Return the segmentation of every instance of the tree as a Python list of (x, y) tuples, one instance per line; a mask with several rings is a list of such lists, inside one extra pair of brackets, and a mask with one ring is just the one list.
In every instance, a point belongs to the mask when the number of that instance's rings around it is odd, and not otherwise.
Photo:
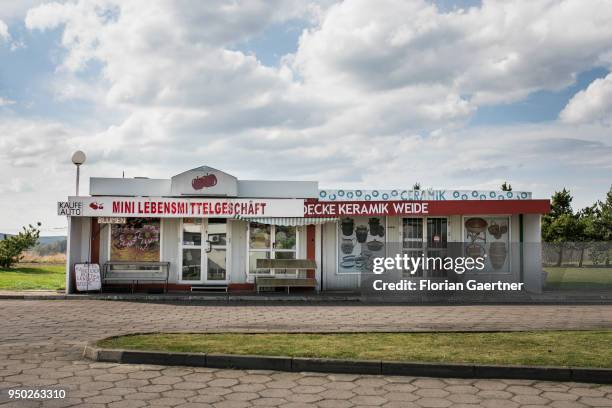
[(39, 227), (42, 224), (38, 223), (36, 227), (30, 224), (28, 227), (23, 227), (23, 230), (16, 235), (12, 236), (5, 236), (4, 239), (0, 241), (0, 267), (5, 268), (9, 268), (20, 261), (23, 257), (22, 253), (26, 250), (33, 247), (37, 244), (40, 233)]
[(501, 186), (501, 190), (504, 191), (512, 191), (512, 187), (511, 184), (506, 181), (504, 181), (504, 182)]
[(551, 211), (542, 218), (542, 238), (547, 242), (558, 242), (561, 237), (555, 235), (560, 231), (557, 225), (554, 229), (552, 226), (553, 221), (557, 219), (564, 214), (569, 215), (573, 215), (571, 205), (572, 197), (569, 191), (564, 188), (563, 190), (554, 193), (551, 200)]
[(573, 198), (570, 193), (570, 191), (564, 188), (562, 191), (556, 192), (553, 195), (551, 201), (551, 210), (550, 215), (553, 219), (563, 214), (572, 214), (573, 212), (571, 205)]
[(542, 239), (546, 242), (554, 243), (558, 245), (558, 258), (557, 265), (560, 266), (562, 262), (565, 243), (575, 241), (584, 230), (584, 225), (580, 222), (579, 218), (573, 214), (571, 203), (573, 199), (569, 191), (565, 189), (554, 193), (551, 200), (551, 212), (542, 218)]
[(609, 267), (611, 259), (610, 244), (612, 240), (612, 185), (609, 191), (608, 190), (605, 202), (599, 201), (593, 206), (593, 216), (588, 226), (587, 233), (594, 242), (591, 249), (591, 257), (594, 264), (604, 264)]
[(612, 185), (607, 193), (605, 202), (598, 202), (599, 216), (596, 222), (596, 228), (599, 232), (600, 238), (603, 241), (612, 241)]
[(560, 216), (552, 219), (545, 230), (543, 230), (543, 239), (547, 242), (553, 243), (559, 245), (559, 254), (557, 262), (557, 266), (561, 265), (563, 257), (563, 251), (565, 247), (573, 248), (572, 245), (577, 242), (581, 241), (585, 229), (584, 224), (579, 217), (572, 214), (561, 214)]

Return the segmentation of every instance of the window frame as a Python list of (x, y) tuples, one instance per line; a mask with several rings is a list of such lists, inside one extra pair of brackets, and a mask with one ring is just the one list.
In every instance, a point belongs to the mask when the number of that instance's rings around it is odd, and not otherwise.
[[(159, 224), (160, 228), (159, 235), (159, 262), (164, 262), (163, 253), (164, 231), (164, 221), (163, 223), (164, 218), (158, 217), (127, 217), (128, 221), (131, 218), (144, 218), (159, 219)], [(111, 259), (112, 249), (112, 225), (114, 224), (109, 224), (107, 235), (107, 257), (109, 262), (114, 261)], [(137, 260), (133, 262), (138, 262)]]
[[(429, 251), (437, 252), (442, 251), (448, 251), (448, 245), (453, 242), (451, 239), (451, 216), (401, 216), (399, 219), (399, 235), (401, 246), (401, 252), (402, 256), (406, 252), (417, 252), (421, 251), (424, 256), (429, 256)], [(422, 247), (420, 250), (416, 248), (410, 248), (406, 249), (403, 247), (404, 239), (404, 219), (420, 219), (422, 224), (422, 230), (423, 234), (422, 239)], [(428, 226), (428, 219), (446, 219), (446, 248), (429, 248), (428, 245), (429, 241)], [(402, 278), (427, 278), (436, 277), (429, 274), (429, 270), (423, 267), (421, 275), (413, 274), (404, 274)]]
[[(461, 220), (461, 241), (464, 245), (467, 244), (465, 226), (465, 220), (469, 218), (482, 218), (486, 219), (491, 218), (507, 218), (508, 222), (508, 242), (507, 240), (508, 249), (507, 257), (508, 263), (507, 270), (497, 271), (490, 269), (486, 269), (482, 271), (469, 271), (473, 274), (494, 274), (501, 275), (513, 273), (513, 255), (512, 251), (513, 237), (513, 229), (512, 225), (513, 221), (513, 214), (475, 214), (473, 215), (462, 215)], [(486, 262), (490, 262), (488, 258)]]
[(356, 218), (363, 218), (367, 219), (372, 218), (379, 218), (384, 221), (384, 227), (385, 231), (384, 238), (384, 255), (387, 256), (388, 254), (388, 234), (389, 216), (347, 216), (339, 217), (335, 224), (335, 274), (341, 276), (361, 275), (361, 271), (349, 272), (340, 271), (340, 240), (339, 231), (340, 233), (342, 219), (346, 218), (350, 218), (354, 220)]
[[(181, 284), (202, 285), (211, 284), (229, 284), (231, 280), (231, 219), (226, 219), (226, 243), (224, 247), (226, 255), (226, 280), (210, 280), (207, 278), (208, 268), (208, 252), (206, 252), (204, 243), (208, 240), (208, 232), (209, 218), (205, 217), (185, 217), (179, 219), (178, 238), (177, 276), (176, 281)], [(183, 254), (183, 249), (186, 248), (200, 249), (201, 253), (201, 273), (199, 280), (182, 280)], [(202, 220), (201, 227), (201, 232), (202, 236), (200, 245), (188, 246), (183, 246), (183, 227), (185, 218), (194, 218)], [(203, 265), (206, 265), (206, 269), (202, 268)]]
[[(275, 259), (274, 256), (276, 252), (287, 253), (295, 253), (295, 259), (297, 259), (301, 253), (300, 248), (300, 238), (301, 226), (293, 226), (295, 229), (296, 239), (295, 250), (287, 249), (277, 249), (274, 247), (276, 242), (276, 229), (277, 225), (269, 224), (261, 224), (270, 226), (270, 246), (267, 248), (260, 248), (252, 249), (250, 246), (251, 224), (253, 222), (258, 223), (255, 221), (247, 221), (246, 248), (246, 271), (247, 281), (251, 281), (258, 276), (276, 276), (276, 269), (271, 268), (267, 274), (252, 273), (250, 270), (250, 264), (251, 252), (259, 252), (261, 253), (270, 252), (270, 259)], [(297, 269), (295, 273), (296, 277), (299, 272)]]

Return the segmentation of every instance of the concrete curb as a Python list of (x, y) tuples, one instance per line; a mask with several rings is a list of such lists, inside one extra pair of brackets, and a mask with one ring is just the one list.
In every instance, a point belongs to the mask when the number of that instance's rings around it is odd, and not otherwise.
[(120, 349), (105, 349), (97, 347), (93, 342), (85, 347), (83, 356), (94, 361), (137, 364), (194, 366), (199, 367), (270, 370), (294, 372), (314, 372), (356, 374), (464, 378), (503, 379), (521, 379), (551, 381), (567, 381), (612, 384), (612, 369), (532, 366), (506, 366), (401, 362), (391, 362), (375, 360), (349, 360), (266, 356), (168, 352), (124, 350)]
[(17, 293), (0, 293), (0, 300), (94, 300), (143, 302), (211, 304), (216, 303), (230, 304), (265, 303), (269, 304), (298, 303), (309, 304), (313, 303), (379, 305), (535, 305), (607, 305), (612, 304), (612, 295), (599, 295), (576, 297), (551, 296), (493, 300), (489, 299), (451, 299), (441, 300), (437, 298), (373, 300), (354, 295), (262, 295), (240, 294), (208, 294), (204, 295), (144, 294), (51, 294)]

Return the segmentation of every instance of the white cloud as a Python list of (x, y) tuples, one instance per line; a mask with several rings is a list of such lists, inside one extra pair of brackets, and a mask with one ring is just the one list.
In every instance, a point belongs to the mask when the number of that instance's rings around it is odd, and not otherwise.
[(590, 84), (585, 90), (579, 92), (569, 101), (567, 105), (560, 114), (561, 120), (568, 123), (588, 123), (600, 121), (608, 125), (612, 125), (612, 74), (608, 74), (605, 78), (597, 79)]
[(309, 30), (301, 39), (294, 65), (307, 82), (319, 84), (323, 88), (343, 89), (349, 87), (363, 89), (365, 93), (404, 88), (409, 93), (414, 85), (433, 84), (444, 86), (449, 93), (465, 95), (474, 103), (483, 104), (513, 101), (539, 89), (560, 89), (572, 83), (576, 74), (596, 64), (604, 54), (612, 49), (612, 1), (594, 0), (586, 7), (582, 0), (551, 1), (494, 0), (484, 1), (482, 7), (443, 13), (426, 0), (380, 0), (373, 6), (369, 0), (355, 0), (339, 3), (330, 9), (320, 26)]
[(6, 42), (10, 41), (10, 37), (11, 38), (9, 33), (7, 24), (1, 20), (0, 21), (0, 42), (2, 41), (6, 41)]
[(0, 19), (4, 20), (4, 21), (9, 23), (23, 19), (28, 10), (29, 9), (42, 3), (49, 0), (0, 0)]
[(10, 99), (4, 98), (0, 96), (0, 107), (12, 105), (16, 103), (15, 101)]
[[(345, 0), (330, 7), (302, 0), (211, 2), (158, 0), (80, 0), (46, 3), (28, 11), (25, 22), (30, 30), (62, 29), (62, 55), (52, 88), (60, 100), (97, 102), (94, 121), (105, 125), (75, 130), (61, 123), (15, 120), (0, 125), (0, 169), (7, 173), (54, 183), (33, 183), (32, 188), (45, 198), (68, 194), (72, 186), (72, 169), (67, 156), (78, 147), (89, 154), (83, 176), (139, 176), (164, 177), (206, 163), (245, 178), (320, 179), (324, 185), (401, 186), (418, 181), (433, 187), (494, 187), (508, 178), (516, 189), (532, 188), (540, 198), (563, 186), (583, 186), (584, 204), (600, 193), (594, 191), (611, 180), (609, 130), (599, 124), (572, 126), (562, 123), (477, 129), (464, 127), (475, 110), (484, 105), (518, 100), (537, 90), (563, 88), (574, 81), (576, 74), (595, 66), (612, 66), (612, 1), (592, 0), (587, 7), (579, 0), (485, 1), (483, 7), (445, 13), (423, 0)], [(272, 24), (296, 18), (310, 21), (312, 25), (301, 38), (296, 54), (284, 56), (279, 67), (264, 66), (255, 56), (236, 50), (236, 45), (263, 32)], [(100, 76), (92, 78), (87, 66), (100, 66)], [(596, 117), (582, 114), (587, 122)]]

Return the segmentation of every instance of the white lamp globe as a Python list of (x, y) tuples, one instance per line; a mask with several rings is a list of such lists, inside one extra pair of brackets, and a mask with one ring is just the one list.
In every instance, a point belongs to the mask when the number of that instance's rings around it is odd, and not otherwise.
[(72, 156), (72, 162), (76, 165), (78, 166), (84, 163), (86, 159), (86, 156), (84, 152), (79, 150), (80, 151), (76, 151)]

